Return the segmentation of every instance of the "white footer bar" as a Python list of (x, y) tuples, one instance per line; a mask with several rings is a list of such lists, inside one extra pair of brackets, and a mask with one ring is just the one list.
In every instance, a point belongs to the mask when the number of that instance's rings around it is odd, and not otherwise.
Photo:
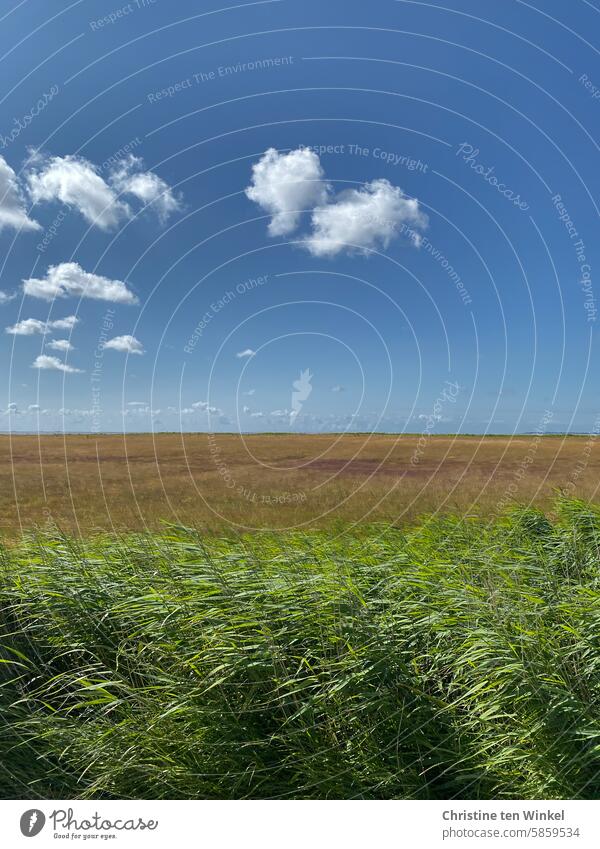
[(72, 801), (0, 801), (0, 846), (7, 847), (28, 845), (34, 847), (70, 844), (124, 847), (205, 847), (238, 846), (242, 849), (296, 849), (388, 847), (513, 847), (600, 847), (600, 801), (492, 801), (478, 802), (408, 801)]

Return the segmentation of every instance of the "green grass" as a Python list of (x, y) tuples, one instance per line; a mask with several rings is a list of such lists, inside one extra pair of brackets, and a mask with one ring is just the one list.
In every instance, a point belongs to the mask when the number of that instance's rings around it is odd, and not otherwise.
[(0, 797), (159, 798), (596, 798), (600, 797), (600, 514), (591, 505), (559, 502), (552, 522), (536, 511), (521, 510), (491, 524), (473, 519), (426, 520), (410, 532), (378, 524), (349, 533), (264, 534), (233, 539), (204, 539), (192, 530), (171, 527), (161, 536), (99, 537), (82, 542), (59, 536), (34, 535), (1, 552), (0, 687)]

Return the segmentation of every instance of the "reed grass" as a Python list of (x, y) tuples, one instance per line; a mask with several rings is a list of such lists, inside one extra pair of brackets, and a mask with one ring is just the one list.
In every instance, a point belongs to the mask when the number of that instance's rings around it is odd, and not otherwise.
[(55, 533), (33, 534), (2, 550), (0, 561), (0, 717), (0, 795), (4, 798), (423, 798), (597, 798), (600, 794), (600, 515), (597, 508), (580, 501), (558, 501), (551, 522), (542, 512), (523, 508), (491, 522), (453, 517), (423, 520), (411, 530), (378, 524), (345, 532), (269, 533), (228, 538), (205, 538), (193, 529), (172, 526), (160, 535), (100, 536), (81, 541)]

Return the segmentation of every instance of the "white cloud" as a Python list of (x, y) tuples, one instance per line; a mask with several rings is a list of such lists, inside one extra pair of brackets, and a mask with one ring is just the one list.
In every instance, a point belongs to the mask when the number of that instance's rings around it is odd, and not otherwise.
[(345, 391), (344, 387), (340, 385), (333, 385), (335, 386), (331, 387), (331, 391), (334, 393), (340, 393), (344, 391)]
[(6, 328), (6, 333), (13, 335), (28, 335), (41, 334), (47, 332), (48, 328), (47, 322), (36, 319), (30, 318), (19, 321), (15, 324)]
[(54, 340), (48, 343), (47, 343), (46, 347), (53, 350), (58, 351), (65, 352), (69, 351), (74, 350), (74, 346), (66, 339), (62, 339), (58, 340)]
[(272, 216), (268, 229), (270, 236), (284, 236), (294, 231), (298, 225), (303, 211), (326, 202), (328, 189), (318, 155), (307, 149), (301, 148), (282, 155), (274, 148), (270, 148), (252, 168), (252, 184), (246, 188), (246, 195)]
[(143, 170), (143, 160), (132, 156), (115, 167), (106, 180), (101, 176), (96, 165), (85, 158), (71, 155), (48, 157), (34, 155), (30, 161), (26, 178), (30, 197), (35, 202), (59, 201), (79, 211), (89, 223), (105, 230), (116, 227), (121, 221), (130, 218), (133, 214), (130, 206), (120, 195), (129, 195), (154, 209), (163, 223), (175, 211), (181, 208), (180, 201), (166, 182), (154, 173)]
[(200, 410), (215, 414), (221, 414), (222, 410), (218, 407), (212, 406), (206, 401), (199, 401), (191, 404), (193, 410)]
[(253, 388), (250, 389), (242, 393), (245, 395), (248, 396), (252, 396), (254, 395), (256, 390)]
[(10, 293), (0, 290), (0, 305), (3, 305), (13, 300), (17, 297), (17, 293)]
[(251, 408), (249, 407), (250, 406), (244, 405), (242, 409), (243, 413), (246, 414), (250, 413), (251, 412)]
[(387, 179), (376, 179), (357, 188), (345, 190), (332, 198), (330, 185), (325, 182), (324, 173), (317, 154), (303, 147), (283, 155), (271, 147), (252, 168), (252, 184), (246, 188), (246, 196), (272, 215), (268, 230), (271, 236), (284, 236), (295, 230), (299, 223), (303, 210), (311, 210), (312, 232), (302, 243), (314, 256), (333, 256), (345, 250), (366, 253), (379, 247), (386, 248), (392, 239), (404, 232), (414, 245), (420, 246), (421, 232), (429, 223), (417, 199), (406, 196), (400, 188), (392, 185)]
[(181, 209), (181, 201), (173, 192), (169, 185), (161, 178), (152, 172), (143, 171), (143, 162), (140, 158), (130, 155), (127, 159), (120, 162), (113, 171), (111, 177), (111, 183), (119, 192), (137, 197), (143, 204), (152, 206), (163, 223), (168, 219), (171, 214)]
[(24, 335), (26, 336), (38, 334), (45, 334), (55, 330), (71, 330), (80, 321), (76, 316), (72, 315), (61, 319), (50, 321), (43, 321), (32, 318), (21, 320), (14, 325), (6, 328), (6, 333), (13, 335)]
[(27, 216), (24, 198), (15, 173), (2, 156), (0, 156), (0, 232), (5, 228), (11, 228), (17, 230), (37, 230), (41, 229), (39, 224)]
[(154, 416), (158, 415), (162, 412), (160, 408), (154, 410), (147, 404), (142, 404), (144, 405), (129, 407), (121, 411), (123, 416), (136, 416), (149, 415)]
[(57, 412), (59, 416), (68, 417), (76, 417), (81, 418), (90, 417), (94, 415), (97, 411), (90, 409), (78, 409), (60, 408)]
[(49, 267), (44, 278), (31, 278), (23, 281), (23, 290), (25, 294), (49, 301), (58, 298), (73, 296), (120, 303), (133, 304), (138, 303), (138, 299), (127, 287), (125, 283), (119, 280), (114, 280), (98, 275), (84, 271), (78, 263), (69, 262)]
[(74, 315), (65, 317), (64, 319), (59, 319), (48, 323), (48, 327), (52, 330), (69, 330), (73, 328), (78, 322), (79, 324), (79, 319)]
[(39, 355), (32, 365), (33, 368), (47, 370), (56, 370), (68, 373), (81, 373), (81, 370), (70, 366), (60, 360), (58, 357), (46, 355)]
[(256, 352), (253, 350), (249, 348), (246, 349), (242, 351), (238, 352), (237, 351), (236, 357), (239, 358), (248, 358), (254, 356)]
[(334, 256), (344, 250), (357, 250), (365, 252), (380, 246), (386, 248), (390, 241), (398, 235), (403, 224), (407, 228), (414, 244), (419, 244), (418, 230), (427, 227), (427, 216), (421, 211), (418, 200), (406, 196), (400, 188), (392, 185), (385, 179), (377, 179), (357, 189), (353, 188), (342, 192), (331, 203), (317, 206), (312, 213), (313, 233), (305, 240), (305, 245), (314, 256)]
[(106, 349), (110, 349), (131, 354), (144, 354), (143, 344), (132, 335), (121, 335), (105, 342), (103, 347)]
[(40, 405), (36, 404), (29, 404), (27, 410), (29, 412), (39, 412), (41, 408), (40, 409)]
[(108, 230), (130, 215), (129, 207), (117, 198), (116, 193), (97, 172), (96, 166), (84, 158), (73, 156), (60, 157), (56, 156), (51, 158), (39, 157), (33, 158), (27, 177), (29, 194), (34, 202), (58, 200), (67, 205), (75, 208), (85, 217), (88, 222), (104, 230)]

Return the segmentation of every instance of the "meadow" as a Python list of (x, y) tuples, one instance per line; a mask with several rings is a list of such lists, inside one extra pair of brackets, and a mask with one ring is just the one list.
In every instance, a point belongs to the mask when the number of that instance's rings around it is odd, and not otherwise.
[[(598, 464), (591, 437), (430, 437), (424, 447), (417, 436), (218, 436), (174, 435), (5, 437), (0, 440), (0, 798), (350, 798), (373, 799), (406, 798), (599, 798), (600, 789), (600, 508), (597, 504)], [(281, 497), (304, 491), (304, 500)]]
[(512, 504), (530, 504), (549, 510), (558, 492), (590, 500), (599, 499), (600, 452), (594, 450), (594, 437), (521, 435), (512, 437), (327, 434), (249, 435), (171, 434), (0, 436), (0, 534), (15, 535), (36, 525), (47, 525), (82, 536), (98, 531), (160, 530), (164, 521), (190, 524), (209, 533), (262, 529), (309, 528), (379, 521), (410, 524), (426, 513), (499, 516)]

